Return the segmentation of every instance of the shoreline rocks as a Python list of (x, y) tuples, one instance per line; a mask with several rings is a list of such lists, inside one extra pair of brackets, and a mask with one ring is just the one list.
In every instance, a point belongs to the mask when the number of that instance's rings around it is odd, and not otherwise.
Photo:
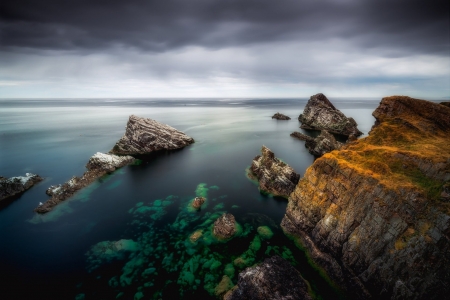
[(100, 177), (126, 165), (133, 163), (136, 160), (130, 156), (119, 156), (111, 154), (106, 154), (98, 152), (90, 158), (86, 166), (87, 170), (82, 177), (73, 176), (70, 180), (63, 184), (60, 184), (56, 186), (51, 186), (47, 189), (46, 194), (52, 197), (46, 201), (46, 202), (38, 206), (34, 211), (41, 214), (46, 213), (52, 210), (52, 208), (61, 202), (74, 195), (74, 193), (90, 184)]
[(363, 133), (357, 129), (357, 124), (353, 118), (348, 118), (329, 101), (326, 96), (321, 93), (311, 96), (303, 112), (298, 119), (303, 125), (299, 126), (303, 129), (316, 130), (327, 130), (328, 132), (345, 136), (352, 136), (352, 139), (361, 135)]
[(144, 155), (149, 154), (155, 151), (164, 150), (173, 150), (182, 148), (190, 144), (194, 143), (194, 139), (168, 125), (160, 123), (154, 120), (131, 115), (128, 120), (125, 133), (119, 141), (114, 146), (110, 153), (120, 155)]
[(340, 149), (343, 145), (343, 143), (336, 141), (335, 137), (326, 130), (322, 130), (319, 136), (315, 138), (306, 135), (299, 132), (295, 132), (291, 133), (291, 136), (303, 141), (305, 141), (305, 146), (312, 155), (319, 157), (325, 154), (334, 150)]
[(229, 213), (225, 213), (215, 221), (213, 227), (213, 234), (217, 237), (221, 239), (228, 239), (235, 235), (237, 231), (236, 228), (236, 223), (235, 219), (233, 215)]
[(20, 194), (24, 192), (30, 188), (37, 183), (44, 179), (38, 175), (30, 173), (26, 173), (25, 176), (20, 176), (8, 178), (2, 177), (0, 175), (0, 201), (7, 199)]
[(272, 119), (283, 120), (290, 120), (291, 118), (285, 115), (278, 112), (272, 116)]
[(300, 175), (295, 172), (293, 168), (275, 157), (274, 153), (268, 148), (263, 145), (261, 151), (262, 155), (254, 157), (248, 176), (258, 180), (260, 191), (287, 198), (294, 189), (300, 178)]

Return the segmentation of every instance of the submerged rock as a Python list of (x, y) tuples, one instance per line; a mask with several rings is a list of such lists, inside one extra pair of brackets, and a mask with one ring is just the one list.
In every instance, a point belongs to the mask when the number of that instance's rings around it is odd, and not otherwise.
[(272, 119), (283, 120), (290, 120), (291, 118), (283, 114), (277, 112), (277, 113), (272, 116)]
[(278, 256), (274, 256), (267, 259), (259, 265), (247, 268), (239, 274), (237, 286), (224, 295), (224, 300), (239, 300), (250, 299), (255, 300), (278, 299), (290, 299), (294, 300), (309, 299), (313, 299), (308, 293), (308, 286), (306, 282), (301, 276), (299, 272), (287, 261)]
[(315, 138), (313, 138), (299, 132), (292, 132), (291, 136), (299, 139), (306, 142), (305, 146), (312, 155), (319, 157), (325, 154), (334, 150), (342, 148), (343, 143), (336, 141), (335, 137), (326, 130), (322, 130), (319, 136)]
[(38, 175), (30, 173), (26, 173), (25, 176), (12, 177), (10, 178), (0, 177), (0, 201), (19, 194), (22, 193), (44, 179)]
[(215, 221), (213, 227), (213, 232), (216, 237), (223, 239), (228, 239), (230, 238), (237, 232), (236, 227), (236, 223), (235, 219), (233, 215), (228, 213), (225, 213)]
[(173, 150), (182, 148), (190, 144), (194, 143), (194, 139), (168, 125), (163, 124), (151, 119), (143, 118), (133, 115), (131, 115), (127, 124), (125, 134), (116, 144), (110, 152), (110, 153), (122, 155), (141, 155), (148, 154), (155, 151), (162, 150)]
[(206, 199), (203, 197), (195, 197), (192, 203), (193, 208), (197, 209), (201, 209), (200, 208), (205, 201)]
[(303, 112), (298, 119), (302, 124), (300, 128), (314, 130), (326, 130), (329, 132), (341, 135), (348, 136), (352, 135), (357, 137), (363, 134), (357, 129), (357, 124), (353, 118), (348, 118), (329, 101), (325, 95), (321, 93), (311, 96)]
[(40, 213), (45, 213), (50, 211), (55, 206), (73, 195), (74, 193), (90, 184), (100, 177), (117, 169), (126, 165), (133, 163), (136, 160), (130, 156), (119, 156), (111, 154), (106, 154), (98, 152), (90, 158), (86, 166), (87, 170), (82, 177), (73, 176), (70, 180), (63, 184), (60, 184), (56, 186), (51, 186), (47, 189), (46, 194), (52, 197), (44, 203), (38, 206), (34, 211)]
[(328, 275), (354, 298), (363, 299), (445, 299), (450, 292), (450, 275), (448, 267), (450, 263), (450, 203), (443, 201), (447, 194), (450, 177), (450, 108), (431, 102), (402, 96), (385, 97), (372, 115), (377, 119), (368, 137), (343, 146), (339, 151), (330, 152), (317, 159), (308, 169), (290, 197), (286, 212), (281, 225), (286, 233), (300, 238), (312, 259), (327, 271)]
[(251, 166), (249, 176), (253, 177), (259, 181), (259, 189), (264, 192), (274, 194), (272, 195), (281, 196), (287, 198), (294, 189), (300, 178), (300, 175), (295, 172), (293, 168), (275, 157), (274, 153), (267, 147), (263, 146), (261, 150), (262, 155), (259, 155), (254, 158)]

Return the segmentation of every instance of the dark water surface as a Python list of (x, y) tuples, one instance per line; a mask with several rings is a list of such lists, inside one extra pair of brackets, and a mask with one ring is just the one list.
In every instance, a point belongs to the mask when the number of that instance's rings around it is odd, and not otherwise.
[[(307, 151), (302, 142), (288, 136), (295, 130), (300, 131), (297, 119), (308, 99), (135, 99), (129, 100), (88, 99), (80, 100), (0, 100), (0, 176), (11, 177), (30, 172), (40, 174), (45, 180), (0, 209), (0, 294), (2, 299), (146, 299), (214, 299), (215, 287), (226, 273), (236, 285), (238, 271), (276, 253), (293, 262), (311, 286), (312, 290), (318, 299), (336, 299), (336, 293), (308, 262), (304, 254), (282, 232), (279, 226), (288, 201), (260, 194), (256, 185), (244, 176), (246, 169), (264, 144), (302, 175), (314, 159)], [(39, 203), (49, 199), (44, 192), (49, 186), (65, 182), (73, 175), (81, 176), (89, 157), (98, 152), (108, 152), (123, 134), (130, 114), (151, 118), (179, 129), (195, 139), (196, 143), (178, 151), (155, 154), (139, 165), (127, 166), (99, 180), (44, 216), (32, 212)], [(332, 99), (336, 107), (356, 120), (361, 131), (367, 134), (374, 121), (371, 115), (379, 100)], [(240, 235), (228, 242), (218, 241), (211, 236), (211, 223), (224, 212), (232, 212), (240, 226)], [(199, 212), (189, 210), (188, 203), (197, 195), (207, 196), (205, 207)], [(271, 116), (278, 111), (292, 117), (290, 121), (271, 120)], [(258, 233), (260, 226), (267, 226), (274, 234), (270, 239)], [(196, 231), (204, 235), (193, 244), (188, 237)]]

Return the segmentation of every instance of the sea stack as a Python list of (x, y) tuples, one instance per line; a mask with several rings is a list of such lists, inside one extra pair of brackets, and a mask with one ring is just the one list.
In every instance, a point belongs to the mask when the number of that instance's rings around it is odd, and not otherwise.
[(329, 101), (326, 96), (321, 93), (311, 96), (303, 112), (298, 119), (302, 124), (301, 129), (320, 130), (327, 130), (328, 132), (345, 136), (351, 136), (356, 137), (362, 135), (362, 132), (357, 129), (357, 124), (353, 118), (348, 118)]
[(25, 176), (20, 176), (8, 178), (2, 177), (0, 175), (0, 201), (20, 194), (30, 188), (37, 183), (44, 179), (38, 175), (30, 173), (26, 173)]
[(314, 261), (327, 271), (328, 275), (355, 299), (445, 299), (450, 293), (450, 213), (450, 204), (444, 200), (447, 194), (450, 177), (450, 108), (437, 103), (401, 96), (384, 97), (379, 106), (373, 113), (376, 121), (368, 137), (346, 144), (339, 150), (328, 153), (317, 159), (307, 171), (290, 196), (286, 212), (281, 225), (286, 233), (300, 238)]
[(294, 189), (299, 180), (300, 175), (295, 172), (293, 168), (275, 157), (274, 153), (269, 148), (262, 146), (261, 155), (256, 156), (253, 160), (248, 174), (250, 178), (258, 180), (260, 191), (287, 198)]
[(294, 132), (290, 135), (305, 142), (305, 146), (313, 156), (319, 157), (327, 153), (337, 149), (341, 148), (343, 144), (337, 141), (334, 136), (327, 131), (326, 130), (322, 130), (319, 136), (315, 138), (306, 135), (299, 132)]
[(127, 124), (125, 133), (122, 138), (118, 141), (110, 152), (110, 153), (120, 155), (142, 155), (149, 154), (155, 151), (164, 150), (173, 150), (182, 148), (190, 144), (194, 143), (194, 139), (168, 125), (160, 123), (154, 120), (131, 115)]
[(283, 120), (290, 120), (291, 118), (283, 114), (277, 112), (277, 113), (272, 116), (272, 119)]

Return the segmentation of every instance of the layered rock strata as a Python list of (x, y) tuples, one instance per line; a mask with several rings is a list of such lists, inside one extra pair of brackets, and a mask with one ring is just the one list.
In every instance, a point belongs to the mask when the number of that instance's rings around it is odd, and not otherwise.
[(287, 261), (278, 256), (274, 256), (266, 259), (259, 265), (247, 268), (239, 274), (237, 286), (230, 291), (224, 296), (224, 300), (241, 300), (248, 299), (257, 300), (278, 299), (307, 300), (312, 299), (308, 292), (308, 285), (297, 270)]
[(215, 221), (213, 227), (213, 234), (217, 237), (223, 239), (228, 239), (230, 238), (237, 232), (236, 227), (236, 223), (235, 218), (232, 214), (226, 213), (225, 213)]
[(277, 113), (272, 116), (272, 119), (283, 120), (290, 120), (291, 118), (283, 114), (277, 112)]
[(155, 151), (164, 150), (173, 150), (182, 148), (190, 144), (194, 143), (194, 139), (168, 125), (163, 124), (151, 119), (143, 118), (133, 115), (131, 115), (127, 124), (124, 136), (118, 141), (110, 152), (111, 153), (121, 155), (143, 155), (151, 153)]
[(87, 170), (82, 177), (73, 176), (70, 180), (63, 184), (60, 184), (56, 186), (51, 186), (47, 189), (46, 194), (52, 197), (44, 203), (35, 208), (35, 212), (42, 213), (46, 213), (52, 210), (53, 207), (70, 197), (79, 190), (87, 186), (103, 175), (110, 173), (123, 166), (133, 163), (136, 160), (130, 156), (120, 156), (98, 152), (90, 158), (86, 166)]
[(319, 157), (325, 154), (334, 150), (340, 149), (342, 147), (343, 143), (336, 141), (335, 137), (326, 130), (322, 130), (319, 136), (315, 138), (306, 135), (299, 132), (295, 132), (291, 133), (291, 136), (299, 139), (305, 142), (305, 146), (312, 155)]
[(314, 260), (327, 271), (329, 276), (353, 296), (360, 299), (380, 298), (387, 299), (444, 299), (450, 291), (450, 242), (450, 203), (442, 201), (450, 176), (450, 108), (426, 101), (402, 96), (385, 97), (372, 115), (377, 119), (368, 137), (343, 146), (340, 150), (325, 154), (310, 167), (290, 197), (286, 213), (281, 224), (286, 233), (300, 238)]
[(37, 183), (44, 179), (38, 175), (30, 173), (26, 173), (25, 176), (20, 176), (8, 178), (2, 177), (0, 175), (0, 201), (20, 194), (30, 188)]
[(255, 157), (250, 168), (249, 177), (258, 180), (260, 191), (287, 198), (294, 189), (300, 178), (300, 175), (295, 172), (293, 168), (275, 157), (274, 153), (268, 148), (262, 145), (261, 153), (263, 154)]
[(302, 124), (300, 128), (314, 130), (326, 130), (329, 132), (340, 135), (356, 137), (362, 135), (362, 132), (357, 129), (357, 124), (353, 118), (348, 118), (329, 101), (325, 95), (321, 93), (311, 96), (303, 112), (298, 119)]

